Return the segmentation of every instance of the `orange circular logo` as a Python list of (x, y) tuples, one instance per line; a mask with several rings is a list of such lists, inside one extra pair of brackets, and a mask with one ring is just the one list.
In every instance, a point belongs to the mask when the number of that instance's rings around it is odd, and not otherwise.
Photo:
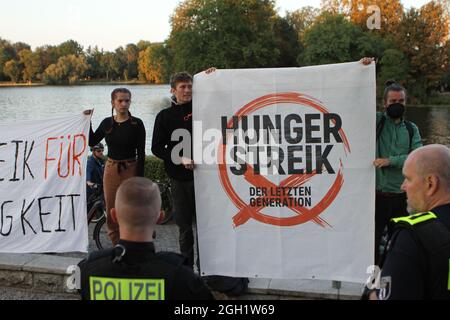
[[(246, 203), (237, 193), (233, 187), (228, 174), (226, 159), (227, 145), (223, 143), (223, 139), (219, 142), (218, 152), (219, 174), (222, 186), (227, 195), (239, 211), (233, 218), (234, 227), (238, 227), (253, 219), (262, 223), (277, 226), (293, 226), (303, 224), (307, 222), (312, 221), (323, 227), (330, 226), (320, 215), (333, 203), (339, 193), (344, 182), (342, 158), (339, 162), (340, 163), (339, 170), (334, 181), (323, 197), (314, 207), (310, 208), (300, 205), (290, 206), (288, 209), (294, 212), (294, 215), (287, 217), (276, 217), (262, 213), (263, 206), (257, 206)], [(329, 114), (329, 112), (321, 102), (314, 98), (303, 94), (292, 92), (282, 93), (270, 94), (256, 99), (247, 104), (238, 111), (231, 120), (227, 121), (227, 129), (232, 129), (233, 125), (233, 118), (241, 121), (243, 117), (247, 116), (261, 109), (275, 105), (280, 106), (293, 104), (302, 107), (310, 108), (323, 114)], [(242, 177), (252, 186), (258, 188), (298, 188), (314, 178), (317, 174), (316, 170), (310, 173), (298, 174), (292, 174), (282, 181), (277, 185), (262, 175), (256, 174), (252, 166), (247, 163), (247, 169)], [(350, 146), (347, 137), (341, 127), (338, 132), (344, 146), (345, 154), (350, 153)], [(290, 196), (285, 194), (279, 194), (274, 197), (282, 201), (289, 200)], [(260, 195), (260, 198), (268, 197), (268, 195)]]

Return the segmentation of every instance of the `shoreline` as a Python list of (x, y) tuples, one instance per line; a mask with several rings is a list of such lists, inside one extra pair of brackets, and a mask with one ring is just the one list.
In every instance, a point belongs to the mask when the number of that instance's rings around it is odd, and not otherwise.
[[(26, 83), (18, 83), (4, 82), (0, 82), (0, 88), (22, 88), (45, 87), (45, 86), (52, 87), (64, 87), (71, 86), (69, 87), (80, 86), (121, 86), (119, 85), (133, 86), (144, 85), (155, 86), (170, 85), (168, 84), (158, 84), (148, 83), (144, 81), (134, 80), (129, 81), (88, 81), (80, 82), (76, 84), (67, 84), (49, 85), (42, 82)], [(450, 107), (450, 92), (446, 92), (439, 94), (442, 96), (443, 102), (438, 104), (431, 102), (428, 104), (408, 104), (408, 107)]]
[(410, 104), (412, 105), (407, 105), (406, 109), (407, 108), (409, 107), (424, 108), (431, 108), (429, 107), (438, 108), (446, 108), (450, 107), (450, 103), (448, 104), (422, 104), (416, 105)]
[(33, 87), (56, 86), (58, 87), (71, 86), (90, 86), (113, 85), (149, 85), (153, 86), (164, 85), (169, 85), (167, 84), (154, 84), (135, 80), (137, 81), (88, 81), (70, 85), (71, 84), (67, 84), (49, 85), (41, 82), (27, 83), (18, 83), (4, 82), (0, 82), (0, 88), (11, 88), (18, 87), (22, 88)]
[(0, 87), (35, 87), (45, 86), (45, 84), (43, 83), (30, 83), (32, 84), (24, 83), (14, 83), (0, 82)]

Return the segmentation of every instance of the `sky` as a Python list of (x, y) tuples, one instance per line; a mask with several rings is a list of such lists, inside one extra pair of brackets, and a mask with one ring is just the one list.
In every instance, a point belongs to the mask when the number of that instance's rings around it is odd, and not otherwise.
[[(9, 40), (13, 42), (24, 42), (30, 45), (34, 50), (37, 46), (46, 45), (56, 45), (70, 39), (75, 40), (85, 47), (97, 45), (101, 48), (111, 51), (120, 46), (124, 46), (129, 43), (136, 43), (141, 40), (156, 42), (164, 41), (170, 33), (169, 19), (180, 0), (41, 0), (0, 0), (0, 38)], [(282, 16), (287, 11), (292, 11), (305, 6), (319, 7), (321, 0), (276, 0), (278, 11)], [(429, 0), (403, 0), (402, 2), (407, 9), (412, 6), (419, 7)]]

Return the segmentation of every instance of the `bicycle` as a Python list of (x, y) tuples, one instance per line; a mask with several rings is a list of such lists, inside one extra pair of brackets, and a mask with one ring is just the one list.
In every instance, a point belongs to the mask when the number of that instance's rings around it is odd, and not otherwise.
[(102, 185), (96, 183), (93, 187), (94, 191), (87, 201), (88, 205), (89, 211), (87, 215), (88, 227), (91, 222), (95, 224), (92, 237), (96, 244), (99, 251), (112, 245), (109, 238), (107, 235), (106, 214), (103, 196), (103, 190)]
[(164, 217), (158, 220), (157, 224), (163, 225), (169, 223), (173, 218), (173, 211), (172, 196), (170, 183), (166, 182), (156, 182), (159, 188), (161, 196), (161, 202), (162, 200), (161, 208), (163, 212), (164, 210)]

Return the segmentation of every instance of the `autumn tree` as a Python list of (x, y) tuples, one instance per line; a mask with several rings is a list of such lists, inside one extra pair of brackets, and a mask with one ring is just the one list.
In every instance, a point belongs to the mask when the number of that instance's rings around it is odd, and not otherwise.
[(57, 49), (59, 57), (67, 56), (68, 55), (73, 55), (77, 56), (82, 54), (83, 52), (83, 48), (79, 43), (74, 40), (69, 40), (64, 42), (57, 46)]
[(380, 25), (380, 29), (372, 29), (374, 30), (378, 30), (381, 35), (385, 36), (395, 32), (402, 18), (404, 8), (399, 0), (341, 0), (341, 1), (345, 14), (349, 16), (349, 20), (367, 30), (367, 21), (379, 14), (381, 24)]
[(293, 27), (296, 32), (298, 36), (298, 41), (302, 41), (305, 31), (309, 29), (313, 24), (317, 18), (320, 14), (320, 10), (311, 6), (307, 6), (291, 12), (287, 12), (286, 17), (287, 22)]
[(29, 49), (25, 49), (19, 52), (20, 63), (23, 65), (23, 80), (26, 82), (30, 82), (36, 79), (41, 70), (41, 63), (38, 55), (30, 50)]
[(368, 30), (367, 21), (371, 22), (373, 17), (379, 13), (380, 21), (380, 29), (373, 29), (383, 36), (386, 36), (394, 32), (401, 21), (404, 9), (400, 0), (321, 0), (321, 8), (322, 12), (328, 12), (334, 14), (341, 14), (349, 18), (350, 21), (360, 26), (364, 30)]
[(100, 67), (101, 69), (104, 73), (107, 80), (112, 80), (113, 76), (114, 69), (113, 66), (114, 54), (111, 52), (105, 52), (101, 57), (100, 63)]
[(277, 17), (273, 0), (187, 0), (178, 5), (171, 19), (171, 33), (167, 44), (173, 58), (173, 70), (186, 70), (192, 73), (198, 72), (212, 66), (227, 68), (270, 67), (277, 65), (280, 57), (280, 51), (277, 44), (274, 28)]
[(298, 36), (298, 34), (293, 25), (289, 23), (287, 18), (278, 17), (275, 22), (274, 26), (274, 30), (276, 42), (276, 46), (279, 50), (280, 54), (278, 61), (274, 66), (277, 67), (292, 67), (297, 66), (297, 57), (300, 53), (301, 49), (300, 42)]
[(170, 76), (168, 51), (166, 46), (163, 44), (154, 44), (149, 46), (144, 50), (139, 53), (138, 67), (139, 71), (139, 78), (146, 81), (151, 83), (160, 84), (168, 81)]
[(98, 79), (105, 77), (105, 73), (101, 65), (104, 52), (97, 47), (99, 46), (94, 46), (96, 47), (88, 47), (86, 51), (86, 59), (89, 66), (89, 68), (86, 73), (89, 78)]
[(443, 89), (450, 90), (450, 41), (449, 39), (446, 43), (445, 48), (445, 52), (446, 52), (445, 56), (447, 60), (446, 61), (445, 75), (444, 76), (442, 80), (442, 84), (441, 88)]
[(119, 79), (124, 78), (124, 79), (129, 75), (125, 73), (125, 71), (127, 66), (125, 49), (122, 47), (118, 47), (114, 52), (112, 56), (112, 58), (110, 62), (111, 64), (111, 68), (113, 72), (114, 78)]
[(138, 77), (138, 66), (139, 50), (136, 44), (128, 44), (125, 49), (125, 55), (126, 67), (124, 71), (124, 74), (125, 80), (132, 79), (134, 79)]
[(29, 46), (28, 44), (21, 42), (17, 42), (12, 45), (12, 46), (17, 54), (21, 51), (25, 49), (27, 50), (31, 50), (30, 44)]
[(19, 80), (21, 76), (23, 67), (22, 66), (17, 60), (11, 60), (7, 62), (6, 62), (4, 67), (3, 70), (4, 74), (9, 77), (12, 82), (17, 83)]
[(49, 84), (76, 84), (79, 80), (81, 78), (85, 76), (85, 73), (88, 69), (88, 65), (86, 59), (83, 55), (75, 56), (77, 55), (68, 55), (58, 59), (58, 62), (49, 66), (44, 73), (44, 81)]
[(440, 86), (440, 82), (445, 74), (445, 70), (448, 59), (446, 52), (445, 44), (449, 34), (448, 19), (445, 9), (439, 1), (432, 1), (418, 9), (412, 8), (404, 14), (402, 21), (396, 33), (399, 46), (409, 63), (409, 70), (407, 80), (407, 85), (417, 100), (423, 101), (435, 90)]
[(405, 85), (408, 74), (409, 67), (408, 62), (403, 52), (397, 49), (387, 49), (383, 54), (382, 58), (379, 62), (380, 72), (378, 78), (379, 87), (378, 93), (381, 94), (384, 89), (384, 86), (387, 80), (394, 80)]
[[(58, 49), (56, 46), (46, 45), (45, 46), (37, 47), (34, 52), (39, 58), (40, 62), (40, 71), (39, 73), (43, 73), (47, 67), (53, 64), (57, 63), (58, 60), (60, 56), (59, 55)], [(38, 74), (38, 79), (40, 77), (42, 81), (42, 77)]]
[(341, 0), (321, 0), (321, 13), (327, 13), (335, 15), (340, 14), (346, 14), (345, 9)]
[(144, 50), (153, 45), (150, 41), (147, 41), (141, 40), (137, 43), (137, 47), (139, 51), (139, 52)]
[(0, 38), (0, 80), (7, 80), (8, 76), (6, 75), (5, 74), (3, 68), (4, 70), (5, 63), (9, 61), (17, 58), (17, 54), (11, 42)]
[(304, 51), (298, 58), (299, 65), (315, 65), (356, 61), (365, 56), (380, 56), (384, 49), (384, 44), (381, 38), (373, 34), (363, 32), (360, 27), (355, 25), (350, 22), (342, 15), (338, 15), (325, 12), (319, 17), (319, 21), (314, 24), (310, 29), (306, 31), (304, 38)]

